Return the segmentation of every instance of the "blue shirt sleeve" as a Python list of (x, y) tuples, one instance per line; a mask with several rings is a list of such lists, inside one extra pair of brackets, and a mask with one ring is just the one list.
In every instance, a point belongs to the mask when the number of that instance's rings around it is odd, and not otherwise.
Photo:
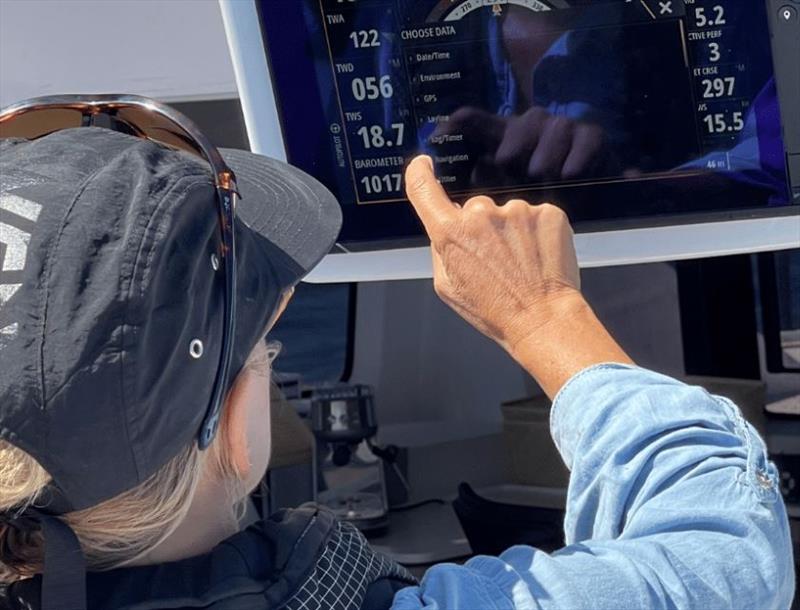
[(569, 381), (555, 399), (551, 416), (551, 433), (571, 473), (565, 527), (567, 546), (552, 555), (524, 546), (514, 547), (499, 557), (476, 557), (463, 566), (443, 564), (429, 570), (420, 586), (401, 590), (395, 598), (394, 610), (461, 608), (466, 609), (494, 609), (789, 608), (794, 594), (794, 574), (787, 514), (779, 493), (777, 470), (767, 459), (764, 443), (732, 402), (644, 369), (619, 365), (601, 365), (584, 370)]

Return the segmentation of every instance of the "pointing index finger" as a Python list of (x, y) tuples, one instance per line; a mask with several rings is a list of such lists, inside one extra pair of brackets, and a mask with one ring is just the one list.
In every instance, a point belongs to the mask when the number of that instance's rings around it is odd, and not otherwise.
[(444, 189), (435, 177), (432, 159), (424, 154), (412, 160), (406, 171), (406, 193), (421, 220), (429, 232), (440, 223), (452, 217), (456, 212), (455, 206), (446, 193)]

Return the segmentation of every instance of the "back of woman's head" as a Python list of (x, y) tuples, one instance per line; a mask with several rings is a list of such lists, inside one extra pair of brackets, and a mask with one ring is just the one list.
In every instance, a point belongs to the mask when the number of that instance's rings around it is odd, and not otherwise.
[[(77, 535), (86, 556), (89, 568), (96, 570), (110, 569), (134, 561), (154, 547), (170, 533), (183, 517), (200, 477), (202, 456), (194, 446), (183, 451), (149, 479), (137, 487), (99, 505), (82, 511), (71, 513), (63, 517)], [(0, 441), (0, 511), (9, 510), (20, 512), (34, 503), (50, 481), (50, 476), (37, 462), (23, 451), (4, 441)], [(44, 546), (41, 532), (27, 530), (10, 523), (0, 525), (0, 559), (2, 580), (7, 582), (33, 575), (43, 570)]]
[[(9, 203), (0, 224), (13, 237), (2, 257), (15, 262), (14, 274), (0, 280), (0, 469), (0, 576), (5, 582), (41, 572), (44, 607), (86, 607), (84, 552), (90, 571), (201, 553), (183, 538), (200, 538), (191, 511), (215, 501), (225, 503), (213, 517), (227, 518), (227, 502), (219, 496), (229, 483), (245, 489), (267, 467), (269, 425), (263, 409), (239, 410), (237, 423), (224, 432), (229, 411), (221, 401), (295, 286), (333, 248), (341, 225), (341, 210), (334, 196), (316, 180), (289, 165), (244, 151), (216, 150), (188, 119), (154, 101), (131, 96), (69, 96), (70, 117), (78, 110), (91, 125), (97, 116), (113, 117), (109, 128), (78, 128), (41, 111), (63, 110), (66, 97), (32, 99), (0, 112), (0, 172), (5, 177), (0, 192)], [(261, 385), (242, 392), (242, 403), (262, 404), (269, 391)], [(202, 539), (202, 548), (222, 541), (215, 530)], [(261, 430), (259, 442), (248, 446), (246, 430)], [(241, 494), (231, 494), (230, 511), (234, 516)], [(191, 149), (201, 155), (175, 150), (177, 141)], [(123, 108), (136, 118), (116, 121)], [(46, 135), (42, 135), (42, 116), (48, 117)]]
[[(94, 507), (68, 514), (63, 517), (77, 535), (87, 560), (88, 568), (95, 571), (112, 569), (140, 560), (170, 535), (183, 520), (202, 476), (208, 467), (222, 480), (235, 481), (236, 475), (223, 443), (217, 441), (204, 453), (193, 442), (142, 484)], [(19, 513), (35, 502), (52, 478), (29, 454), (7, 442), (0, 440), (0, 511)], [(1, 523), (0, 528), (0, 582), (10, 582), (43, 572), (44, 546), (41, 532), (18, 527), (12, 523)], [(232, 516), (237, 498), (231, 497)]]
[[(219, 481), (227, 492), (227, 496), (219, 499), (230, 508), (229, 517), (234, 522), (241, 517), (242, 501), (247, 492), (228, 440), (230, 430), (242, 425), (232, 423), (236, 406), (229, 404), (223, 414), (219, 432), (208, 449), (201, 451), (194, 440), (141, 484), (98, 505), (64, 515), (63, 519), (76, 534), (83, 550), (90, 571), (103, 571), (142, 561), (181, 524), (190, 508), (199, 484), (205, 480)], [(0, 439), (0, 514), (20, 514), (30, 506), (34, 506), (51, 481), (50, 475), (37, 461), (21, 449), (6, 441)], [(3, 522), (0, 518), (0, 582), (11, 582), (43, 572), (44, 540), (37, 528), (22, 528), (12, 521)], [(280, 350), (280, 344), (259, 342), (249, 356), (233, 385), (227, 402), (235, 402), (237, 388), (244, 387), (254, 379), (269, 379), (270, 364)]]

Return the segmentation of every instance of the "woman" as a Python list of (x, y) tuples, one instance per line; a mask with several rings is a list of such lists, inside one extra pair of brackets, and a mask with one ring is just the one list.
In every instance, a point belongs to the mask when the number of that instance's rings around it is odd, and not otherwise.
[[(415, 582), (405, 570), (370, 550), (359, 532), (312, 506), (282, 513), (240, 532), (241, 507), (268, 467), (270, 449), (269, 408), (270, 362), (276, 351), (262, 341), (285, 307), (295, 285), (330, 249), (341, 225), (338, 203), (318, 182), (287, 165), (241, 151), (222, 151), (222, 173), (233, 169), (239, 198), (234, 228), (235, 257), (226, 249), (224, 191), (206, 159), (179, 151), (158, 141), (167, 129), (200, 150), (208, 146), (185, 119), (154, 103), (68, 100), (117, 129), (86, 127), (52, 130), (61, 119), (61, 100), (40, 100), (26, 106), (21, 119), (12, 113), (0, 115), (3, 136), (28, 133), (31, 124), (46, 124), (52, 133), (36, 138), (9, 137), (0, 141), (0, 256), (0, 473), (0, 607), (59, 609), (158, 608), (389, 607), (394, 591)], [(231, 338), (230, 375), (221, 376), (227, 336)], [(219, 382), (226, 400), (219, 416), (213, 398)]]
[[(552, 555), (517, 546), (497, 558), (477, 557), (463, 566), (436, 565), (417, 587), (403, 570), (370, 550), (358, 534), (313, 507), (285, 513), (237, 534), (231, 507), (263, 474), (268, 455), (265, 363), (270, 354), (258, 342), (280, 311), (294, 280), (328, 249), (336, 230), (317, 230), (315, 240), (306, 239), (329, 196), (296, 172), (266, 161), (225, 155), (241, 179), (257, 164), (262, 176), (241, 184), (243, 201), (260, 201), (277, 212), (267, 219), (243, 205), (237, 252), (241, 271), (234, 371), (240, 371), (223, 412), (222, 428), (208, 452), (201, 454), (204, 415), (217, 360), (206, 364), (204, 346), (216, 345), (212, 323), (221, 306), (214, 288), (219, 261), (206, 255), (216, 238), (208, 174), (196, 163), (156, 145), (104, 130), (79, 129), (56, 133), (41, 140), (0, 144), (5, 210), (19, 220), (3, 234), (14, 250), (14, 295), (4, 300), (0, 328), (9, 329), (0, 356), (0, 436), (4, 437), (0, 489), (5, 524), (0, 535), (0, 559), (16, 578), (45, 572), (40, 604), (38, 577), (12, 583), (3, 600), (14, 607), (82, 608), (73, 564), (81, 561), (62, 525), (76, 532), (92, 571), (88, 578), (89, 608), (381, 608), (394, 601), (394, 608), (788, 608), (794, 588), (787, 516), (762, 442), (730, 402), (637, 367), (597, 320), (581, 294), (570, 225), (559, 209), (514, 200), (501, 207), (483, 196), (455, 206), (436, 181), (430, 159), (413, 160), (406, 174), (408, 194), (432, 240), (435, 289), (455, 311), (506, 349), (554, 399), (552, 433), (572, 473), (565, 525), (568, 547)], [(280, 199), (252, 189), (282, 180)], [(305, 218), (286, 229), (287, 214)]]

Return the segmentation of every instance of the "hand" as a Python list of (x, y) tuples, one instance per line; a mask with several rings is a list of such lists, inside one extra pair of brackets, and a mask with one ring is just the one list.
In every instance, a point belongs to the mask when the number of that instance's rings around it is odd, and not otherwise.
[(610, 160), (604, 129), (598, 125), (552, 114), (540, 107), (532, 107), (523, 114), (509, 117), (501, 117), (473, 107), (464, 107), (454, 112), (446, 123), (441, 124), (433, 136), (461, 133), (475, 150), (476, 161), (472, 177), (473, 184), (484, 182), (487, 177), (491, 180), (511, 183), (521, 180), (569, 180), (589, 176), (609, 165)]
[(569, 378), (587, 367), (606, 362), (633, 363), (598, 320), (579, 291), (579, 274), (570, 226), (564, 213), (552, 205), (530, 206), (526, 201), (514, 200), (499, 208), (489, 197), (474, 197), (461, 208), (451, 201), (434, 176), (431, 158), (419, 157), (411, 162), (406, 173), (407, 194), (431, 238), (435, 289), (438, 295), (473, 326), (502, 345), (516, 361), (535, 378), (549, 397), (553, 398)]
[(521, 200), (513, 200), (501, 207), (488, 197), (473, 197), (461, 208), (452, 202), (436, 179), (430, 158), (422, 156), (413, 160), (405, 173), (407, 193), (431, 238), (435, 291), (446, 303), (476, 328), (512, 352), (516, 345), (553, 316), (560, 303), (576, 297), (580, 300), (578, 267), (573, 242), (573, 234), (566, 216), (559, 208), (549, 205), (532, 206)]

